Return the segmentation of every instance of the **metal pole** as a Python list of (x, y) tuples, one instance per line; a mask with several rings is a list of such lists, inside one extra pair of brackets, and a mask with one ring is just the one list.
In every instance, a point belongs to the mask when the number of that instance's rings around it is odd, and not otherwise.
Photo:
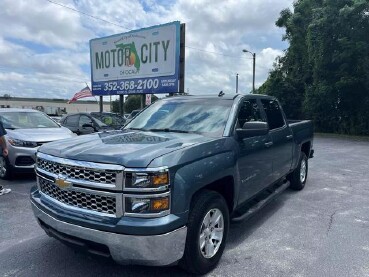
[(238, 94), (238, 79), (239, 75), (237, 72), (236, 77), (236, 94)]
[(256, 57), (256, 53), (253, 53), (253, 94), (255, 94), (255, 67)]
[(124, 103), (123, 101), (124, 99), (124, 95), (119, 95), (119, 111), (120, 115), (124, 115), (124, 105), (123, 107)]
[(100, 103), (99, 108), (101, 114), (103, 111), (103, 96), (100, 96), (100, 100), (99, 105)]
[(186, 26), (184, 23), (180, 25), (180, 60), (179, 83), (179, 93), (184, 93), (185, 79), (185, 32)]
[(122, 95), (122, 115), (124, 116), (125, 112), (124, 103), (125, 105), (124, 100), (124, 95)]

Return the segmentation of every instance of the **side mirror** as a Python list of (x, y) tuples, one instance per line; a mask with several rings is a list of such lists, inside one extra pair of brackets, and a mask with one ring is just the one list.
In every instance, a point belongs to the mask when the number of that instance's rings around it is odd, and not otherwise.
[(255, 121), (251, 121), (245, 123), (242, 128), (240, 128), (236, 129), (236, 131), (238, 138), (242, 139), (251, 137), (267, 135), (269, 131), (268, 124), (265, 122)]

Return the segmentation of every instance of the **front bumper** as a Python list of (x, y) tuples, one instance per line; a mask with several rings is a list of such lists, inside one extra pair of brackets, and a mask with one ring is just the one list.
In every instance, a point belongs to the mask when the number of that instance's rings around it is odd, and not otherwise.
[(33, 171), (34, 169), (34, 165), (36, 158), (36, 154), (38, 147), (33, 148), (21, 147), (16, 147), (9, 144), (8, 143), (8, 147), (9, 153), (8, 158), (11, 166), (15, 169), (24, 170), (28, 170)]
[(61, 221), (47, 214), (40, 209), (31, 201), (33, 211), (41, 227), (45, 229), (51, 227), (50, 230), (54, 230), (62, 235), (56, 235), (58, 239), (64, 240), (68, 243), (68, 239), (63, 239), (63, 233), (68, 237), (99, 244), (107, 247), (112, 258), (117, 262), (121, 264), (135, 264), (157, 266), (170, 265), (182, 258), (184, 252), (187, 230), (186, 226), (179, 228), (171, 232), (159, 235), (144, 236), (138, 235), (129, 235), (107, 232), (88, 228)]

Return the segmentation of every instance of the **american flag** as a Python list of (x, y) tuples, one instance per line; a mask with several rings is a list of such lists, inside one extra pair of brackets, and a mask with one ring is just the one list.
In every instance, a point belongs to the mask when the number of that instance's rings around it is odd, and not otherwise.
[(89, 87), (87, 85), (86, 87), (79, 91), (80, 92), (75, 93), (75, 94), (67, 103), (69, 104), (76, 101), (81, 98), (90, 97), (92, 97), (92, 93)]

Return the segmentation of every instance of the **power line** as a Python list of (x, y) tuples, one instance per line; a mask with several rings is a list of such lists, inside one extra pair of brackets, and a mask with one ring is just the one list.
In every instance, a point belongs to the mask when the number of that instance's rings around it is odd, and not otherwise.
[[(45, 0), (51, 3), (62, 7), (84, 15), (94, 19), (97, 20), (103, 21), (103, 22), (117, 26), (125, 29), (129, 31), (134, 31), (131, 29), (126, 27), (98, 17), (84, 12), (70, 7), (57, 2), (55, 2), (51, 0)], [(236, 58), (247, 59), (251, 59), (253, 58), (248, 58), (241, 56), (243, 55), (238, 56), (234, 56), (225, 54), (218, 52), (214, 52), (198, 48), (189, 46), (184, 46), (187, 48), (195, 50), (202, 52), (214, 54), (219, 55)]]
[(214, 54), (230, 57), (237, 58), (248, 59), (252, 59), (253, 58), (248, 58), (241, 56), (243, 55), (237, 56), (229, 55), (218, 52), (216, 52), (205, 50), (202, 49), (189, 46), (184, 46), (187, 48), (192, 49), (203, 52)]
[(107, 20), (97, 17), (81, 11), (70, 7), (57, 2), (56, 2), (49, 0), (45, 0), (53, 4), (60, 6), (78, 13), (80, 13), (86, 16), (93, 18), (93, 19), (102, 21), (125, 29), (130, 31), (132, 30), (124, 26), (120, 25), (116, 23), (111, 22)]

